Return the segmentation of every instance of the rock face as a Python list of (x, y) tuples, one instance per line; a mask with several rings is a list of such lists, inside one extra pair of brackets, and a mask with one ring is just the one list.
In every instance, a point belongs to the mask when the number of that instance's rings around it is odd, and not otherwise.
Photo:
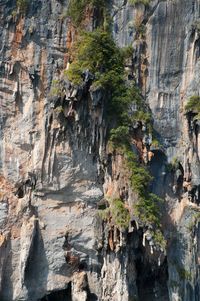
[[(68, 0), (30, 1), (25, 15), (17, 11), (15, 1), (5, 0), (0, 3), (0, 198), (0, 301), (71, 300), (75, 301), (94, 300), (125, 301), (129, 300), (190, 301), (200, 300), (199, 274), (200, 252), (200, 212), (199, 207), (200, 175), (199, 144), (200, 134), (199, 123), (184, 114), (184, 106), (191, 95), (199, 95), (200, 39), (199, 33), (200, 15), (200, 0), (151, 1), (148, 8), (141, 4), (133, 6), (122, 0), (115, 0), (110, 10), (113, 17), (113, 36), (120, 47), (133, 45), (133, 75), (153, 113), (155, 130), (163, 147), (152, 150), (154, 157), (149, 164), (154, 177), (153, 190), (165, 199), (164, 231), (168, 243), (166, 256), (161, 252), (152, 253), (152, 248), (143, 229), (133, 221), (126, 233), (102, 222), (98, 214), (98, 203), (107, 195), (119, 195), (129, 190), (123, 170), (121, 155), (111, 156), (106, 146), (108, 125), (105, 120), (105, 94), (100, 90), (90, 90), (88, 74), (81, 86), (73, 86), (65, 79), (62, 83), (63, 90), (56, 97), (53, 92), (62, 71), (68, 64), (68, 51), (76, 36), (76, 32), (66, 17)], [(127, 201), (131, 206), (133, 197), (129, 196)], [(141, 25), (146, 27), (142, 35)], [(169, 163), (174, 166), (170, 170)]]

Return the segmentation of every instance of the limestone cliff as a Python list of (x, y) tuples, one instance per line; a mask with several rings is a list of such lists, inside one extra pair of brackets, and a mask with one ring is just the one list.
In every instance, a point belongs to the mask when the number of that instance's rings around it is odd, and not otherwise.
[[(200, 65), (200, 0), (164, 0), (143, 1), (109, 0), (109, 15), (112, 20), (112, 34), (118, 47), (132, 46), (132, 54), (125, 67), (142, 92), (144, 101), (151, 110), (156, 138), (159, 144), (153, 142), (143, 123), (134, 125), (132, 148), (148, 166), (154, 178), (150, 190), (164, 200), (162, 228), (167, 243), (166, 251), (156, 246), (147, 227), (135, 216), (133, 207), (137, 200), (137, 194), (130, 186), (127, 170), (124, 166), (124, 153), (110, 150), (108, 138), (111, 125), (107, 117), (107, 101), (103, 91), (91, 88), (89, 74), (85, 75), (81, 85), (73, 85), (62, 73), (69, 67), (71, 50), (79, 32), (68, 17), (68, 0), (36, 0), (30, 1), (0, 0), (0, 210), (0, 301), (26, 301), (65, 300), (82, 301), (86, 300), (119, 301), (147, 300), (194, 301), (200, 300), (199, 268), (200, 258), (200, 149), (200, 134), (199, 121), (184, 110), (190, 96), (199, 95)], [(129, 226), (124, 230), (112, 223), (111, 217), (104, 221), (97, 211), (103, 206), (108, 206), (108, 198), (123, 198), (125, 208), (130, 211)], [(102, 16), (93, 9), (87, 8), (83, 17), (84, 29), (92, 31)], [(52, 93), (52, 89), (56, 89), (57, 93)]]

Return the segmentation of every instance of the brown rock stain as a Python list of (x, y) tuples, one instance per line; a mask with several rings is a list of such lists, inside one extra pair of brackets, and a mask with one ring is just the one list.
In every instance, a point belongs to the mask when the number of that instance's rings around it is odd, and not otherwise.
[(23, 36), (23, 31), (25, 20), (23, 17), (20, 17), (18, 24), (16, 25), (16, 29), (12, 43), (11, 49), (12, 49), (11, 51), (12, 57), (16, 57), (18, 53)]
[(0, 234), (0, 247), (2, 247), (6, 242), (6, 237), (2, 234)]

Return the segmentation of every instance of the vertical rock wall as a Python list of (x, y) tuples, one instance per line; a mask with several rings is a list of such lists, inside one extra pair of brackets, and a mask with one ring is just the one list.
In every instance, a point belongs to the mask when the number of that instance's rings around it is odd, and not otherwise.
[[(64, 96), (54, 96), (51, 92), (52, 81), (60, 79), (61, 71), (67, 66), (68, 58), (67, 54), (76, 33), (66, 18), (67, 1), (30, 1), (26, 16), (17, 13), (15, 1), (3, 0), (0, 4), (0, 201), (0, 297), (1, 301), (71, 300), (102, 300), (123, 301), (127, 300), (192, 301), (199, 300), (199, 187), (200, 183), (199, 148), (199, 124), (187, 118), (184, 114), (184, 106), (190, 96), (199, 94), (199, 33), (198, 29), (200, 0), (182, 0), (152, 1), (148, 8), (143, 5), (129, 6), (127, 1), (115, 0), (112, 9), (113, 21), (113, 34), (119, 46), (134, 45), (132, 64), (133, 76), (140, 86), (153, 114), (156, 133), (162, 145), (159, 150), (154, 150), (154, 157), (150, 166), (155, 177), (153, 185), (153, 189), (165, 198), (165, 234), (168, 241), (167, 259), (159, 254), (152, 254), (148, 242), (144, 246), (143, 232), (133, 222), (127, 234), (102, 223), (97, 213), (98, 202), (102, 200), (105, 194), (120, 194), (124, 188), (128, 190), (126, 178), (123, 173), (120, 156), (114, 158), (109, 156), (106, 149), (107, 127), (105, 120), (105, 99), (102, 91), (90, 91), (87, 80), (81, 87), (72, 87), (68, 81), (63, 80)], [(171, 170), (168, 164), (174, 161), (178, 164)], [(141, 33), (141, 26), (145, 25), (145, 30)], [(127, 202), (132, 203), (131, 196)]]

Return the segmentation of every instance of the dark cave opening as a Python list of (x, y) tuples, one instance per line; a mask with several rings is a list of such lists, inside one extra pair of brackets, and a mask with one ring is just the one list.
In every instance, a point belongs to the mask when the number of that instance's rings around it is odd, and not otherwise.
[(17, 191), (16, 194), (17, 197), (19, 198), (23, 198), (24, 196), (24, 191), (23, 186), (20, 186)]
[(165, 173), (166, 159), (166, 155), (160, 150), (154, 150), (153, 153), (154, 155), (151, 160), (149, 164), (150, 171), (152, 176), (153, 176), (153, 180), (151, 183), (150, 189), (151, 191), (152, 192), (160, 196), (160, 197), (164, 197), (165, 193), (163, 187), (165, 187)]
[(137, 277), (136, 283), (138, 288), (139, 300), (148, 301), (153, 301), (157, 300), (161, 301), (167, 301), (168, 299), (167, 281), (168, 281), (167, 259), (166, 258), (159, 268), (155, 266), (152, 270), (152, 265), (149, 261), (144, 261), (144, 258), (139, 258), (134, 262), (136, 263)]
[[(60, 290), (58, 291), (54, 291), (49, 294), (44, 296), (43, 298), (38, 300), (39, 301), (72, 301), (72, 289), (71, 282), (70, 282), (67, 289)], [(86, 288), (87, 294), (87, 301), (97, 301), (98, 299), (97, 295), (93, 293), (91, 293), (89, 287)]]
[(72, 301), (71, 288), (71, 282), (70, 282), (67, 289), (60, 290), (58, 291), (54, 291), (49, 294), (44, 296), (42, 299), (38, 300), (39, 301)]

